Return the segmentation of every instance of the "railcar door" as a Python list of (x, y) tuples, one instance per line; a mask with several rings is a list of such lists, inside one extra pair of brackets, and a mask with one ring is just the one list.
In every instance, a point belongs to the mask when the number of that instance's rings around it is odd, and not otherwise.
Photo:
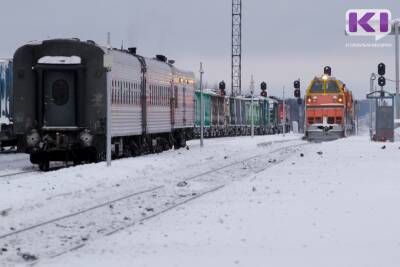
[(76, 79), (74, 71), (45, 71), (44, 76), (44, 126), (47, 127), (76, 127)]

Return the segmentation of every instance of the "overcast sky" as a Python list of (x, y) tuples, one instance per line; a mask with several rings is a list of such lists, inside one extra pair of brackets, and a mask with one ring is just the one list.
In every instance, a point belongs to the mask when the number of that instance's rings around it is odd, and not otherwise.
[[(91, 39), (99, 43), (106, 43), (106, 32), (112, 32), (112, 45), (120, 48), (122, 41), (125, 47), (136, 46), (140, 54), (151, 57), (157, 54), (163, 54), (177, 61), (177, 67), (193, 71), (198, 75), (199, 61), (205, 64), (205, 79), (211, 84), (224, 79), (230, 85), (231, 23), (231, 0), (115, 0), (111, 1), (99, 0), (11, 0), (2, 2), (1, 9), (3, 26), (0, 50), (0, 57), (11, 57), (16, 48), (31, 40), (78, 37), (83, 40)], [(243, 0), (243, 89), (247, 90), (250, 84), (250, 75), (254, 74), (257, 85), (264, 79), (268, 84), (270, 94), (280, 95), (284, 85), (292, 93), (292, 84), (294, 79), (301, 78), (303, 89), (315, 75), (320, 75), (325, 64), (332, 66), (334, 75), (344, 81), (355, 93), (358, 97), (363, 97), (368, 89), (370, 73), (376, 70), (376, 66), (380, 61), (387, 64), (388, 78), (394, 78), (394, 44), (393, 37), (385, 37), (379, 42), (393, 45), (388, 48), (346, 48), (346, 43), (361, 42), (373, 43), (375, 39), (347, 37), (344, 35), (346, 10), (354, 8), (386, 8), (391, 10), (393, 17), (400, 17), (400, 0), (353, 1), (347, 0), (323, 1), (297, 1), (281, 0), (277, 1)], [(394, 89), (394, 84), (389, 82), (390, 87)]]

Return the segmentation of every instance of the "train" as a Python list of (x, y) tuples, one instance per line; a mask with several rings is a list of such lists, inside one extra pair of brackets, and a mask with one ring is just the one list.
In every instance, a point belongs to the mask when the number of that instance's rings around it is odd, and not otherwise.
[[(168, 61), (165, 56), (159, 55), (154, 58), (146, 58), (137, 54), (135, 47), (127, 50), (114, 49), (98, 45), (92, 41), (81, 41), (77, 39), (54, 39), (24, 45), (15, 52), (13, 62), (14, 66), (13, 111), (14, 133), (18, 140), (19, 148), (29, 153), (31, 162), (39, 165), (40, 170), (49, 170), (49, 161), (61, 161), (78, 163), (87, 162), (95, 162), (106, 158), (107, 89), (110, 93), (111, 105), (111, 118), (112, 153), (114, 157), (121, 157), (161, 151), (176, 147), (184, 147), (187, 139), (193, 135), (195, 77), (193, 73), (176, 68), (173, 61)], [(113, 65), (109, 72), (105, 67), (105, 63)]]
[(10, 101), (12, 93), (12, 60), (8, 59), (0, 59), (0, 148), (1, 152), (5, 147), (11, 147), (16, 145), (16, 140), (14, 137), (12, 129), (12, 121), (10, 109)]
[(334, 140), (345, 137), (354, 133), (355, 129), (355, 113), (352, 93), (341, 80), (337, 79), (331, 75), (332, 71), (330, 67), (326, 66), (324, 69), (324, 74), (319, 77), (315, 77), (311, 82), (307, 89), (305, 98), (306, 108), (306, 123), (305, 136), (308, 140), (315, 141), (327, 141)]
[[(178, 69), (173, 61), (162, 55), (149, 58), (139, 55), (136, 48), (120, 49), (99, 45), (92, 41), (82, 41), (78, 39), (54, 39), (29, 43), (16, 50), (13, 60), (13, 95), (11, 103), (13, 122), (13, 131), (19, 150), (29, 154), (31, 163), (38, 165), (40, 170), (47, 171), (53, 161), (72, 162), (76, 164), (95, 162), (105, 160), (106, 154), (107, 108), (107, 96), (109, 92), (111, 104), (111, 122), (112, 154), (113, 158), (134, 156), (150, 153), (157, 153), (174, 148), (186, 147), (186, 141), (199, 136), (200, 116), (199, 100), (200, 92), (196, 90), (195, 75), (189, 71)], [(249, 134), (251, 123), (255, 123), (255, 134), (279, 133), (279, 102), (266, 96), (266, 92), (262, 91), (260, 98), (255, 96), (251, 110), (251, 98), (243, 96), (227, 97), (224, 92), (207, 92), (203, 94), (206, 124), (204, 128), (207, 137), (241, 135)]]
[(196, 138), (200, 136), (201, 118), (200, 97), (203, 95), (204, 107), (204, 138), (214, 137), (251, 135), (251, 125), (254, 124), (254, 134), (259, 135), (274, 134), (280, 132), (279, 127), (280, 122), (278, 116), (279, 102), (272, 98), (260, 96), (253, 97), (253, 103), (250, 95), (244, 96), (227, 96), (223, 90), (204, 90), (203, 94), (198, 90), (195, 93), (195, 126), (194, 130)]

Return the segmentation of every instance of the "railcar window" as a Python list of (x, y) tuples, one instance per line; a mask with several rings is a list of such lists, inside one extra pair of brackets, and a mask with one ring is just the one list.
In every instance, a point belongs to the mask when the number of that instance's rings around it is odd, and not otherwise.
[(133, 101), (136, 105), (137, 103), (137, 94), (136, 90), (134, 91), (133, 92)]
[(327, 123), (330, 124), (334, 124), (335, 122), (335, 117), (328, 117)]
[(311, 93), (323, 93), (324, 89), (323, 91), (323, 81), (321, 80), (314, 80), (314, 82), (311, 88)]
[(329, 93), (338, 93), (339, 91), (339, 87), (337, 85), (336, 81), (328, 81), (326, 91)]
[(165, 106), (168, 106), (168, 91), (166, 86), (165, 89)]
[(159, 107), (160, 103), (160, 86), (157, 86), (157, 104)]
[(150, 104), (152, 104), (152, 86), (150, 86)]
[(165, 106), (168, 106), (168, 94), (167, 87), (164, 88), (164, 92), (165, 96), (164, 94), (165, 102)]
[(175, 108), (178, 108), (178, 88), (176, 85), (174, 88), (174, 96), (175, 104)]
[(186, 104), (186, 98), (185, 100), (186, 96), (186, 87), (184, 87), (183, 90), (183, 99), (182, 97), (183, 101), (183, 105), (185, 108)]

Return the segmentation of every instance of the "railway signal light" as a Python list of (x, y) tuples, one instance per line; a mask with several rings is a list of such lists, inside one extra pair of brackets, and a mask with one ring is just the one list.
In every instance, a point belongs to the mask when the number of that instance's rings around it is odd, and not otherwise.
[(260, 85), (261, 90), (261, 94), (259, 94), (263, 97), (267, 97), (268, 93), (267, 95), (267, 84), (266, 82), (262, 82)]
[(262, 91), (261, 94), (262, 97), (267, 97), (267, 91)]
[(294, 97), (297, 98), (301, 98), (301, 94), (300, 89), (295, 89), (294, 93)]
[(267, 86), (266, 82), (262, 82), (260, 86), (262, 91), (266, 91), (267, 90)]
[(294, 80), (294, 88), (296, 89), (300, 89), (300, 80), (296, 80), (295, 82)]
[(219, 88), (221, 91), (226, 89), (226, 85), (224, 81), (221, 81), (219, 84)]
[(331, 71), (332, 73), (331, 68), (330, 66), (325, 66), (324, 69), (324, 74), (330, 76), (331, 76)]
[(219, 89), (222, 96), (225, 96), (226, 95), (225, 88), (226, 90), (226, 85), (224, 81), (221, 81), (219, 84)]
[(378, 78), (378, 85), (382, 87), (386, 85), (386, 79), (382, 76)]
[(386, 71), (386, 67), (384, 63), (380, 63), (378, 66), (378, 74), (381, 76), (385, 75)]

